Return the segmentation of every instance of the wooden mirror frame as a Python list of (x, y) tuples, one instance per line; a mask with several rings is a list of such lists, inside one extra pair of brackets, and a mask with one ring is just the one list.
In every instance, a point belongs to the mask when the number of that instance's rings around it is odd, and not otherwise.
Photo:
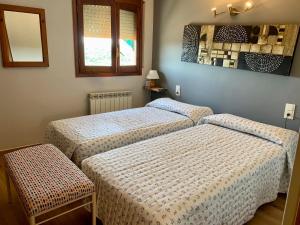
[[(49, 67), (48, 51), (47, 40), (46, 24), (45, 15), (45, 9), (27, 7), (11, 5), (4, 4), (0, 4), (0, 41), (1, 45), (2, 55), (3, 66), (6, 67)], [(41, 41), (42, 47), (43, 61), (41, 62), (14, 62), (10, 60), (11, 56), (10, 58), (11, 53), (9, 41), (7, 36), (5, 20), (4, 15), (4, 11), (9, 11), (27, 13), (38, 14), (40, 19)]]

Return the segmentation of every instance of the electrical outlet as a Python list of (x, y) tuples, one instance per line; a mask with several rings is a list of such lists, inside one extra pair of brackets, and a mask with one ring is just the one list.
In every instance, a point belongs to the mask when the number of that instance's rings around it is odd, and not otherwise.
[(284, 117), (286, 119), (290, 120), (294, 120), (295, 115), (296, 105), (294, 104), (287, 103), (285, 108)]
[(176, 96), (181, 96), (181, 89), (180, 85), (176, 85), (176, 92), (175, 90)]

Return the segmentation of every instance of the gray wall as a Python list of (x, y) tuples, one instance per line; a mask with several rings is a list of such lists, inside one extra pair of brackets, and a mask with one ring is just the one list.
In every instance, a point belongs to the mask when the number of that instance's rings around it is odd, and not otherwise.
[[(46, 14), (50, 68), (25, 68), (13, 69), (3, 68), (0, 57), (0, 150), (17, 146), (38, 143), (43, 141), (45, 128), (49, 121), (65, 118), (84, 115), (88, 114), (88, 105), (87, 94), (90, 92), (101, 91), (124, 90), (130, 90), (134, 92), (134, 106), (142, 106), (145, 102), (145, 94), (143, 88), (145, 80), (145, 76), (120, 77), (110, 78), (75, 78), (74, 50), (73, 43), (72, 0), (1, 0), (0, 3), (12, 4), (45, 8)], [(144, 74), (148, 72), (152, 65), (153, 9), (153, 0), (147, 0), (145, 6), (144, 57)]]
[[(296, 23), (300, 24), (300, 5), (299, 0), (255, 0), (256, 8), (249, 12), (232, 19), (228, 14), (214, 18), (210, 10), (213, 6), (217, 6), (219, 10), (226, 9), (226, 1), (188, 0), (155, 0), (155, 7), (153, 67), (158, 69), (163, 74), (163, 83), (169, 90), (174, 98), (176, 84), (181, 85), (182, 91), (182, 96), (177, 99), (187, 102), (200, 105), (207, 105), (212, 107), (216, 113), (231, 113), (259, 121), (281, 126), (283, 125), (283, 113), (285, 105), (288, 102), (297, 104), (300, 108), (300, 78), (296, 78), (300, 75), (300, 44), (298, 45), (292, 70), (292, 77), (287, 77), (269, 74), (264, 74), (240, 70), (227, 69), (216, 67), (181, 62), (180, 60), (182, 49), (183, 30), (185, 25), (193, 23), (200, 24), (230, 24), (289, 23)], [(288, 128), (297, 129), (299, 126), (300, 120), (288, 122)], [(244, 1), (232, 1), (233, 3)], [(300, 110), (297, 115), (300, 117)]]

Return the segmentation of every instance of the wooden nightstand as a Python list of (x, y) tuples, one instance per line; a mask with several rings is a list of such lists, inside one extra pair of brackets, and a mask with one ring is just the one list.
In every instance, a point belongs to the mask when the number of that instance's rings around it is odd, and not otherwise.
[(151, 101), (155, 100), (159, 98), (167, 97), (167, 90), (166, 88), (162, 88), (158, 87), (154, 88), (145, 87), (145, 89), (149, 92), (150, 98)]

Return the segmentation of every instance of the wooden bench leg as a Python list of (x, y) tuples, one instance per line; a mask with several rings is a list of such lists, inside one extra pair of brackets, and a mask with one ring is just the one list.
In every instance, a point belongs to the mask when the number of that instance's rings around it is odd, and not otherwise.
[(35, 218), (36, 217), (32, 216), (29, 218), (29, 224), (32, 225), (36, 225)]
[(93, 193), (92, 198), (92, 225), (96, 225), (96, 212), (97, 208), (96, 201), (96, 193)]
[(8, 203), (11, 204), (12, 202), (12, 196), (11, 191), (10, 180), (9, 175), (7, 170), (5, 168), (6, 183), (7, 191), (8, 199)]

